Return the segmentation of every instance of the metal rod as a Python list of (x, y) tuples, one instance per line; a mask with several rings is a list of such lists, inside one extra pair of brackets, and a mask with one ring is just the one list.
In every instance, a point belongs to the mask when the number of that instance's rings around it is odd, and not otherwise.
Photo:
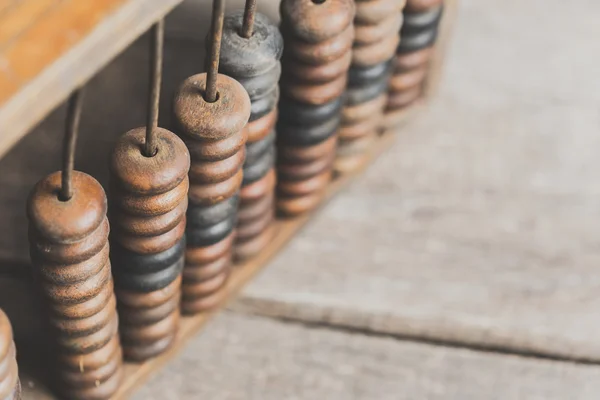
[(164, 29), (164, 20), (161, 19), (152, 27), (150, 45), (151, 68), (150, 71), (149, 88), (148, 107), (145, 143), (143, 150), (143, 154), (147, 157), (151, 157), (155, 155), (158, 150), (156, 139), (156, 129), (158, 125), (159, 105), (162, 73), (163, 55)]
[(74, 167), (75, 152), (83, 100), (83, 89), (79, 88), (73, 92), (69, 98), (66, 121), (66, 130), (63, 145), (63, 162), (61, 174), (61, 189), (59, 195), (60, 200), (65, 201), (70, 200), (73, 195), (72, 182), (72, 178)]
[(246, 0), (241, 36), (245, 38), (249, 38), (252, 36), (253, 32), (254, 21), (257, 8), (257, 0)]
[(224, 17), (225, 0), (213, 0), (212, 18), (210, 36), (210, 53), (206, 63), (207, 75), (206, 86), (204, 98), (207, 102), (215, 102), (217, 99), (217, 89), (216, 84), (218, 72), (220, 51)]

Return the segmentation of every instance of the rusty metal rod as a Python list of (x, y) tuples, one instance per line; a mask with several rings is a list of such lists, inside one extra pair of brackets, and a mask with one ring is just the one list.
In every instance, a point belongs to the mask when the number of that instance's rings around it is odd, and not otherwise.
[(149, 88), (148, 107), (145, 143), (143, 150), (143, 154), (147, 157), (151, 157), (155, 155), (158, 150), (158, 146), (156, 142), (156, 129), (158, 126), (159, 104), (162, 73), (163, 55), (164, 29), (164, 20), (160, 19), (152, 28), (150, 42), (150, 69)]
[(80, 121), (83, 98), (83, 89), (79, 88), (72, 93), (69, 99), (68, 104), (66, 122), (66, 128), (63, 146), (63, 162), (61, 174), (61, 189), (59, 195), (60, 201), (67, 201), (71, 199), (73, 195), (72, 180), (77, 139)]
[(252, 36), (255, 17), (256, 12), (257, 8), (257, 0), (246, 0), (244, 13), (243, 20), (243, 24), (241, 34), (241, 36), (245, 38), (249, 38)]
[(225, 0), (213, 0), (212, 18), (210, 36), (210, 48), (209, 57), (206, 62), (207, 76), (204, 98), (207, 102), (215, 102), (217, 99), (217, 89), (216, 84), (218, 72), (220, 51), (223, 28), (225, 4)]

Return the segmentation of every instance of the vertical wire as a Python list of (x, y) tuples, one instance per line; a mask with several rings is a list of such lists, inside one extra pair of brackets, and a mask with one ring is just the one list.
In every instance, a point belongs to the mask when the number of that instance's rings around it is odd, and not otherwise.
[(66, 128), (63, 146), (63, 161), (61, 175), (61, 189), (59, 195), (60, 200), (67, 201), (72, 198), (73, 194), (72, 182), (76, 145), (80, 121), (83, 98), (83, 89), (79, 88), (72, 93), (69, 99), (68, 104), (66, 122)]
[(158, 150), (156, 139), (156, 129), (158, 125), (159, 104), (162, 74), (164, 33), (164, 20), (162, 19), (152, 27), (150, 43), (150, 62), (151, 66), (150, 71), (148, 105), (145, 142), (143, 153), (146, 157), (151, 157), (155, 155)]
[(257, 0), (246, 0), (245, 8), (244, 12), (243, 21), (242, 31), (240, 33), (243, 38), (248, 38), (252, 37), (255, 18), (257, 7)]
[(210, 38), (210, 51), (209, 58), (206, 63), (207, 65), (207, 77), (204, 98), (207, 102), (215, 102), (217, 99), (217, 89), (216, 84), (218, 72), (220, 51), (224, 17), (225, 0), (213, 0), (213, 5)]

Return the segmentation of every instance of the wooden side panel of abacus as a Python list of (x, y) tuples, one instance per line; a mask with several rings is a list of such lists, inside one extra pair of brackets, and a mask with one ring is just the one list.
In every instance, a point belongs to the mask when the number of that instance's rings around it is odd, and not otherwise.
[(26, 1), (0, 0), (0, 58), (2, 62), (0, 69), (0, 158), (22, 137), (70, 94), (74, 89), (83, 84), (128, 46), (154, 23), (165, 15), (183, 0), (105, 0), (101, 1), (83, 0), (30, 0)]
[[(191, 317), (183, 317), (175, 345), (165, 353), (158, 357), (141, 364), (135, 364), (127, 363), (125, 369), (125, 379), (120, 389), (113, 399), (118, 400), (126, 399), (134, 392), (136, 388), (142, 385), (183, 349), (187, 341), (195, 335), (219, 310), (209, 313)], [(273, 242), (257, 257), (235, 267), (228, 285), (229, 300), (236, 296), (248, 281), (265, 267), (269, 261), (274, 257), (313, 216), (315, 212), (298, 218), (286, 220), (277, 220), (275, 224), (276, 233)], [(328, 189), (322, 205), (338, 193), (384, 151), (390, 147), (395, 137), (394, 133), (386, 133), (375, 143), (361, 168), (355, 172), (335, 177)], [(33, 375), (26, 369), (27, 365), (35, 365), (40, 363), (35, 360), (26, 359), (20, 366), (22, 370), (23, 396), (29, 400), (49, 400), (54, 398), (46, 389), (44, 384), (34, 378), (29, 378)], [(33, 331), (37, 334), (41, 334), (45, 331), (39, 327), (39, 318), (14, 310), (15, 318), (14, 325), (23, 329), (17, 329), (17, 335), (21, 333), (30, 337), (20, 338), (22, 343), (42, 342), (43, 338), (31, 336)], [(21, 277), (14, 277), (9, 274), (0, 275), (0, 292), (5, 292), (5, 297), (13, 293), (21, 298), (31, 300), (29, 296), (24, 296), (23, 291), (32, 290), (31, 284)], [(33, 310), (35, 308), (24, 305), (17, 308)], [(21, 303), (17, 299), (13, 303)], [(11, 288), (5, 291), (1, 288)]]

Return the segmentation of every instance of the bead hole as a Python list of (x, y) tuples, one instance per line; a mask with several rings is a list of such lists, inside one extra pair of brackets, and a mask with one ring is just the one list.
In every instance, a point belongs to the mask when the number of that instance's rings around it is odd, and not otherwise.
[(313, 3), (318, 5), (323, 4), (327, 1), (325, 0), (312, 0)]
[(150, 153), (152, 154), (146, 154), (143, 144), (140, 149), (141, 154), (145, 157), (147, 158), (151, 158), (157, 155), (157, 154), (159, 150), (157, 146), (155, 149)]
[(204, 100), (208, 103), (216, 103), (220, 98), (220, 94), (218, 90), (216, 93), (215, 100), (213, 101), (208, 101), (206, 98), (206, 92), (204, 91), (202, 91), (202, 96)]

